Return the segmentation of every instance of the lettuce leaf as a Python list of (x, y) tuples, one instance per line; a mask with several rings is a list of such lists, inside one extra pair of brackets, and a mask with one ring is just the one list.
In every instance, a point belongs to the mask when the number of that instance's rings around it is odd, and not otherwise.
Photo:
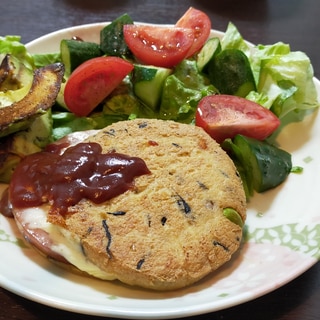
[(16, 35), (8, 35), (4, 37), (0, 36), (0, 58), (6, 54), (10, 54), (17, 58), (21, 62), (25, 64), (28, 68), (32, 69), (42, 67), (52, 63), (59, 62), (61, 61), (61, 55), (59, 52), (55, 53), (37, 54), (32, 54), (28, 52), (25, 46), (21, 41), (21, 37)]
[(159, 119), (172, 120), (187, 123), (192, 123), (194, 119), (196, 109), (199, 102), (204, 96), (217, 93), (217, 89), (210, 83), (207, 77), (199, 72), (196, 61), (185, 59), (176, 67), (173, 73), (167, 77), (163, 88), (159, 113)]
[(19, 36), (12, 35), (8, 35), (4, 37), (0, 36), (0, 56), (4, 56), (6, 54), (10, 54), (14, 56), (27, 67), (30, 69), (34, 69), (34, 62), (32, 56), (27, 50), (25, 46), (21, 42), (21, 37)]
[(54, 53), (40, 54), (34, 54), (32, 55), (34, 62), (35, 66), (38, 68), (54, 63), (59, 62), (61, 62), (61, 54), (58, 52)]
[(221, 46), (222, 50), (227, 49), (237, 49), (243, 51), (249, 58), (250, 54), (250, 45), (244, 39), (234, 24), (230, 22), (227, 27), (227, 29), (222, 39), (221, 40)]
[(274, 55), (266, 56), (261, 59), (261, 65), (258, 86), (258, 92), (268, 96), (268, 100), (265, 104), (266, 107), (269, 107), (280, 119), (292, 111), (298, 112), (302, 110), (311, 109), (319, 106), (316, 88), (313, 79), (313, 69), (309, 59), (305, 53), (298, 51), (295, 52), (290, 52), (282, 55), (278, 54)]
[(298, 51), (291, 51), (290, 46), (282, 42), (278, 42), (271, 45), (258, 45), (250, 47), (233, 23), (229, 23), (225, 34), (221, 40), (222, 49), (233, 48), (242, 50), (249, 58), (257, 89), (255, 92), (250, 92), (246, 98), (256, 102), (271, 110), (280, 118), (282, 118), (292, 112), (299, 113), (319, 107), (317, 91), (314, 82), (314, 71), (310, 60), (304, 52)]

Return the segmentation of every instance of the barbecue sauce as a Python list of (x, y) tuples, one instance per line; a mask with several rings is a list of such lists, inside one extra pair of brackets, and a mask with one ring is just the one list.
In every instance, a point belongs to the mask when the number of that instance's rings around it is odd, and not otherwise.
[(24, 208), (39, 206), (45, 203), (50, 203), (51, 207), (50, 214), (54, 214), (65, 215), (68, 211), (68, 207), (76, 204), (82, 199), (87, 199), (97, 204), (104, 202), (125, 192), (133, 187), (135, 177), (151, 173), (142, 159), (115, 152), (103, 153), (100, 145), (96, 143), (80, 143), (69, 148), (61, 155), (58, 148), (52, 148), (42, 152), (31, 155), (25, 158), (14, 171), (9, 187), (10, 201), (13, 207)]

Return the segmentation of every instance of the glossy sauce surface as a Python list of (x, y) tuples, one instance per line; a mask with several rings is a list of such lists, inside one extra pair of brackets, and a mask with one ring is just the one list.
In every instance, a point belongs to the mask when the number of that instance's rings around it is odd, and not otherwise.
[(50, 214), (57, 214), (64, 215), (68, 211), (68, 207), (77, 204), (81, 199), (85, 198), (97, 204), (106, 201), (123, 193), (133, 187), (134, 178), (138, 176), (151, 173), (142, 159), (114, 152), (103, 154), (101, 146), (96, 143), (80, 143), (69, 148), (61, 155), (58, 148), (53, 148), (43, 152), (31, 155), (24, 159), (16, 169), (11, 180), (9, 188), (9, 196), (12, 207), (23, 208), (38, 206), (44, 203), (50, 202), (51, 206)]

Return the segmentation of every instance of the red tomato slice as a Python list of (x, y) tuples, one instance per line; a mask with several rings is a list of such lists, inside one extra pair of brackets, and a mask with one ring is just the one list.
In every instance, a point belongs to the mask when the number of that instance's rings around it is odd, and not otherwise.
[(227, 138), (232, 138), (237, 134), (241, 134), (248, 137), (254, 138), (259, 140), (263, 140), (276, 130), (280, 124), (280, 121), (271, 111), (256, 103), (241, 97), (228, 95), (212, 95), (202, 98), (197, 108), (195, 121), (196, 125), (201, 127), (213, 138), (219, 143), (223, 142)]
[(171, 68), (183, 60), (194, 42), (194, 33), (191, 29), (143, 25), (136, 25), (132, 24), (130, 25), (124, 25), (123, 31), (125, 40), (129, 48), (137, 59), (142, 63), (155, 66)]
[(66, 84), (64, 94), (65, 103), (70, 111), (79, 116), (86, 116), (100, 103), (120, 84), (124, 77), (132, 71), (134, 66), (130, 63), (118, 57), (98, 57), (89, 60), (83, 63), (73, 71)]
[(185, 13), (178, 21), (175, 26), (178, 27), (189, 28), (194, 31), (194, 42), (189, 51), (187, 57), (191, 56), (200, 50), (209, 37), (211, 30), (211, 21), (209, 17), (203, 12), (192, 7), (190, 7)]

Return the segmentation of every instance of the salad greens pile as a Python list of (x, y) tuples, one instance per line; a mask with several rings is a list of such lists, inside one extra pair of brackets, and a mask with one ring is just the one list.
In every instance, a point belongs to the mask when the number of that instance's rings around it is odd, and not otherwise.
[(299, 113), (302, 111), (315, 108), (319, 106), (316, 88), (313, 79), (314, 74), (312, 65), (309, 58), (304, 52), (298, 51), (291, 51), (289, 44), (279, 42), (269, 45), (263, 45), (261, 44), (254, 46), (246, 42), (234, 24), (229, 23), (227, 30), (221, 40), (221, 46), (222, 50), (229, 49), (238, 49), (245, 53), (249, 60), (255, 81), (257, 90), (249, 92), (246, 98), (256, 102), (271, 110), (281, 119), (292, 111)]
[[(149, 106), (139, 97), (134, 92), (135, 81), (133, 76), (128, 76), (118, 88), (99, 106), (88, 117), (78, 117), (69, 111), (63, 102), (63, 84), (56, 103), (45, 117), (47, 122), (50, 117), (51, 133), (51, 140), (55, 141), (72, 132), (93, 129), (99, 129), (114, 122), (140, 117), (166, 119), (193, 124), (195, 113), (198, 103), (204, 96), (219, 93), (220, 89), (210, 81), (210, 73), (205, 66), (199, 67), (199, 60), (204, 53), (203, 51), (185, 60), (167, 73), (161, 86), (161, 92), (157, 106)], [(230, 22), (224, 35), (220, 38), (215, 38), (216, 44), (216, 52), (210, 52), (212, 56), (225, 50), (236, 50), (241, 51), (249, 62), (253, 75), (252, 86), (246, 87), (244, 97), (260, 104), (269, 109), (281, 119), (294, 115), (295, 119), (302, 120), (306, 113), (313, 110), (319, 106), (316, 88), (313, 79), (313, 69), (310, 61), (306, 54), (300, 51), (292, 52), (289, 45), (281, 42), (270, 45), (252, 45), (246, 42), (234, 24)], [(26, 48), (21, 42), (20, 36), (0, 37), (0, 62), (5, 54), (10, 54), (20, 60), (30, 70), (56, 62), (63, 62), (61, 52), (38, 54), (30, 54)], [(233, 146), (233, 153), (239, 154), (237, 147)], [(252, 187), (248, 187), (251, 191), (247, 192), (252, 195)], [(0, 107), (3, 105), (0, 96)], [(286, 169), (290, 168), (287, 161)], [(232, 149), (230, 142), (228, 149)], [(242, 158), (242, 165), (246, 160)], [(130, 54), (125, 58), (130, 59)], [(239, 172), (243, 169), (239, 167)]]
[[(226, 31), (220, 40), (221, 50), (230, 49), (237, 49), (245, 53), (249, 60), (256, 84), (256, 91), (251, 91), (246, 95), (247, 99), (254, 101), (273, 111), (278, 117), (282, 118), (293, 111), (303, 117), (305, 111), (313, 109), (319, 106), (316, 88), (313, 79), (313, 69), (309, 58), (305, 53), (298, 51), (292, 52), (289, 45), (281, 42), (270, 45), (259, 45), (253, 46), (245, 41), (234, 24), (229, 23)], [(163, 87), (159, 110), (153, 110), (141, 102), (132, 91), (132, 84), (128, 78), (120, 90), (116, 90), (106, 102), (106, 113), (101, 108), (88, 117), (80, 119), (68, 113), (68, 109), (61, 109), (61, 104), (57, 103), (52, 109), (54, 122), (53, 139), (58, 139), (63, 135), (68, 132), (99, 128), (117, 120), (143, 116), (167, 119), (183, 122), (192, 123), (197, 104), (201, 98), (219, 91), (210, 82), (206, 74), (197, 69), (197, 56), (184, 60), (174, 68), (172, 74), (167, 77)], [(61, 62), (61, 53), (30, 54), (21, 42), (19, 36), (0, 37), (0, 56), (8, 53), (16, 57), (31, 69), (56, 62)], [(62, 134), (58, 128), (62, 128)]]
[[(229, 23), (226, 32), (220, 40), (221, 50), (232, 49), (242, 50), (248, 58), (255, 81), (256, 90), (248, 93), (245, 98), (258, 103), (274, 112), (280, 119), (293, 112), (298, 117), (302, 120), (306, 110), (311, 110), (319, 106), (319, 102), (315, 85), (313, 81), (313, 68), (309, 58), (303, 51), (290, 51), (290, 45), (280, 42), (270, 45), (259, 45), (253, 46), (245, 41), (234, 24)], [(132, 91), (132, 84), (128, 78), (126, 90), (118, 90), (120, 97), (114, 98), (116, 91), (112, 96), (114, 103), (108, 102), (109, 107), (114, 104), (119, 105), (129, 104), (125, 111), (120, 108), (111, 107), (113, 115), (107, 112), (108, 116), (123, 119), (128, 117), (143, 116), (167, 119), (183, 122), (192, 122), (197, 104), (201, 98), (219, 91), (210, 82), (205, 72), (200, 72), (197, 66), (197, 56), (184, 60), (174, 68), (172, 74), (168, 76), (163, 86), (159, 110), (153, 110), (136, 98)], [(35, 65), (40, 66), (60, 60), (59, 51), (55, 54), (49, 54), (33, 55)], [(91, 118), (99, 122), (95, 113)], [(100, 122), (103, 126), (105, 121), (110, 122), (102, 118)], [(75, 126), (74, 130), (82, 130), (82, 128)]]

